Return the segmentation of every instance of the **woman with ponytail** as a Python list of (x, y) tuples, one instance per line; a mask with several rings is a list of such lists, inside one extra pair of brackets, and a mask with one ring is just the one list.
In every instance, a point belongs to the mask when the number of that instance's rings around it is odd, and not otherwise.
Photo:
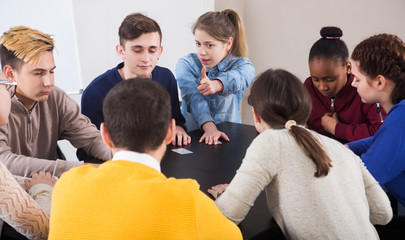
[(248, 148), (246, 155), (237, 173), (229, 185), (223, 184), (212, 187), (209, 191), (216, 200), (216, 204), (225, 216), (236, 223), (241, 222), (244, 218), (260, 193), (265, 189), (267, 198), (267, 203), (270, 213), (275, 220), (287, 239), (379, 239), (373, 224), (387, 224), (392, 217), (392, 211), (389, 200), (383, 190), (363, 165), (362, 160), (337, 141), (309, 130), (304, 127), (311, 110), (311, 98), (301, 82), (292, 74), (283, 70), (267, 70), (258, 77), (252, 87), (248, 102), (252, 107), (256, 130), (260, 133)]
[(182, 99), (182, 112), (186, 119), (186, 126), (189, 131), (200, 128), (205, 132), (199, 141), (210, 145), (218, 143), (219, 138), (229, 141), (227, 135), (217, 129), (216, 124), (226, 121), (241, 123), (241, 119), (239, 110), (239, 106), (245, 89), (252, 83), (255, 75), (254, 67), (247, 57), (247, 46), (243, 24), (237, 12), (230, 9), (219, 12), (208, 12), (199, 17), (192, 30), (195, 37), (196, 53), (192, 53), (180, 59), (176, 67), (176, 77), (181, 91)]

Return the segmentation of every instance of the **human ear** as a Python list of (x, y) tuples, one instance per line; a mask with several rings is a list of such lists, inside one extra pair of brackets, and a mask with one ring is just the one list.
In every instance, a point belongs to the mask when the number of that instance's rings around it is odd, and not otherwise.
[(175, 134), (175, 129), (176, 125), (175, 123), (175, 119), (171, 119), (167, 132), (166, 136), (164, 140), (164, 144), (167, 145), (171, 143), (174, 138)]
[(231, 37), (227, 40), (226, 45), (226, 49), (228, 52), (231, 48), (233, 44), (233, 37)]
[(15, 82), (16, 81), (15, 78), (15, 71), (17, 71), (10, 66), (11, 65), (6, 65), (5, 67), (4, 65), (3, 71), (4, 75), (6, 79), (6, 80)]
[(119, 44), (120, 45), (116, 45), (116, 52), (119, 57), (124, 60), (125, 56), (124, 49), (124, 47)]
[(378, 89), (377, 90), (381, 91), (386, 87), (387, 83), (387, 79), (382, 75), (378, 75), (373, 82), (374, 86)]
[(100, 128), (100, 130), (103, 142), (110, 148), (113, 149), (114, 147), (114, 146), (108, 131), (104, 123), (101, 123)]
[(348, 60), (346, 60), (345, 65), (345, 70), (347, 74), (351, 74), (352, 68), (351, 62)]
[(253, 106), (252, 108), (252, 112), (255, 124), (256, 123), (260, 123), (261, 121), (261, 120), (260, 116), (259, 116)]
[(158, 59), (159, 59), (163, 51), (163, 46), (160, 46), (160, 50), (158, 51), (160, 51), (158, 55)]

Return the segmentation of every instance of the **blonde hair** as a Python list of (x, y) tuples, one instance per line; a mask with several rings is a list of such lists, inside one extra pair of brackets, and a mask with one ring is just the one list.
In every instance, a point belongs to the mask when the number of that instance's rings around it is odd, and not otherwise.
[(202, 30), (206, 32), (211, 36), (219, 41), (226, 43), (231, 36), (233, 39), (233, 43), (230, 52), (233, 56), (240, 57), (247, 57), (248, 53), (246, 37), (243, 23), (238, 13), (230, 8), (220, 12), (208, 12), (199, 17), (199, 18), (193, 27), (193, 35), (197, 29)]
[[(7, 50), (13, 54), (16, 58), (30, 64), (34, 64), (38, 62), (40, 57), (40, 54), (45, 51), (52, 51), (54, 48), (54, 41), (50, 35), (41, 32), (35, 29), (23, 26), (18, 26), (12, 28), (8, 31), (4, 33), (0, 40), (0, 44)], [(2, 65), (5, 65), (2, 58)]]

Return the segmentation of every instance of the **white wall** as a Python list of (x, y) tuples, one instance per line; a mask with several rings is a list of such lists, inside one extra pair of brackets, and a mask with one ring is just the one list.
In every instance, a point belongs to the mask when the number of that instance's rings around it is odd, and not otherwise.
[[(377, 33), (387, 32), (396, 34), (405, 41), (405, 1), (401, 0), (343, 0), (339, 1), (325, 0), (308, 0), (304, 1), (294, 0), (281, 1), (269, 0), (240, 0), (236, 1), (226, 0), (216, 0), (216, 11), (228, 8), (242, 9), (242, 15), (245, 25), (249, 49), (249, 56), (255, 66), (257, 74), (269, 68), (283, 68), (293, 73), (302, 80), (309, 76), (309, 72), (307, 63), (309, 50), (313, 43), (320, 38), (319, 30), (324, 26), (332, 25), (340, 27), (343, 31), (343, 39), (351, 52), (357, 43), (365, 38)], [(242, 118), (244, 123), (253, 124), (250, 110), (245, 102), (242, 106)]]

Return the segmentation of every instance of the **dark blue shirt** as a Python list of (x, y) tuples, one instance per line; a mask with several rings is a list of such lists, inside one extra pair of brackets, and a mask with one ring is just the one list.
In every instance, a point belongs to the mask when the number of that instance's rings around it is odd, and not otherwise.
[[(90, 118), (91, 122), (99, 129), (102, 122), (104, 122), (102, 107), (104, 99), (110, 89), (123, 80), (119, 73), (118, 69), (121, 69), (124, 65), (124, 63), (120, 63), (116, 67), (109, 70), (96, 78), (90, 83), (82, 94), (81, 105), (82, 113)], [(185, 120), (182, 114), (181, 114), (178, 96), (178, 91), (177, 82), (174, 76), (170, 70), (162, 67), (156, 66), (152, 72), (152, 79), (162, 85), (169, 92), (171, 99), (171, 104), (172, 118), (176, 119), (176, 124), (184, 127)]]

